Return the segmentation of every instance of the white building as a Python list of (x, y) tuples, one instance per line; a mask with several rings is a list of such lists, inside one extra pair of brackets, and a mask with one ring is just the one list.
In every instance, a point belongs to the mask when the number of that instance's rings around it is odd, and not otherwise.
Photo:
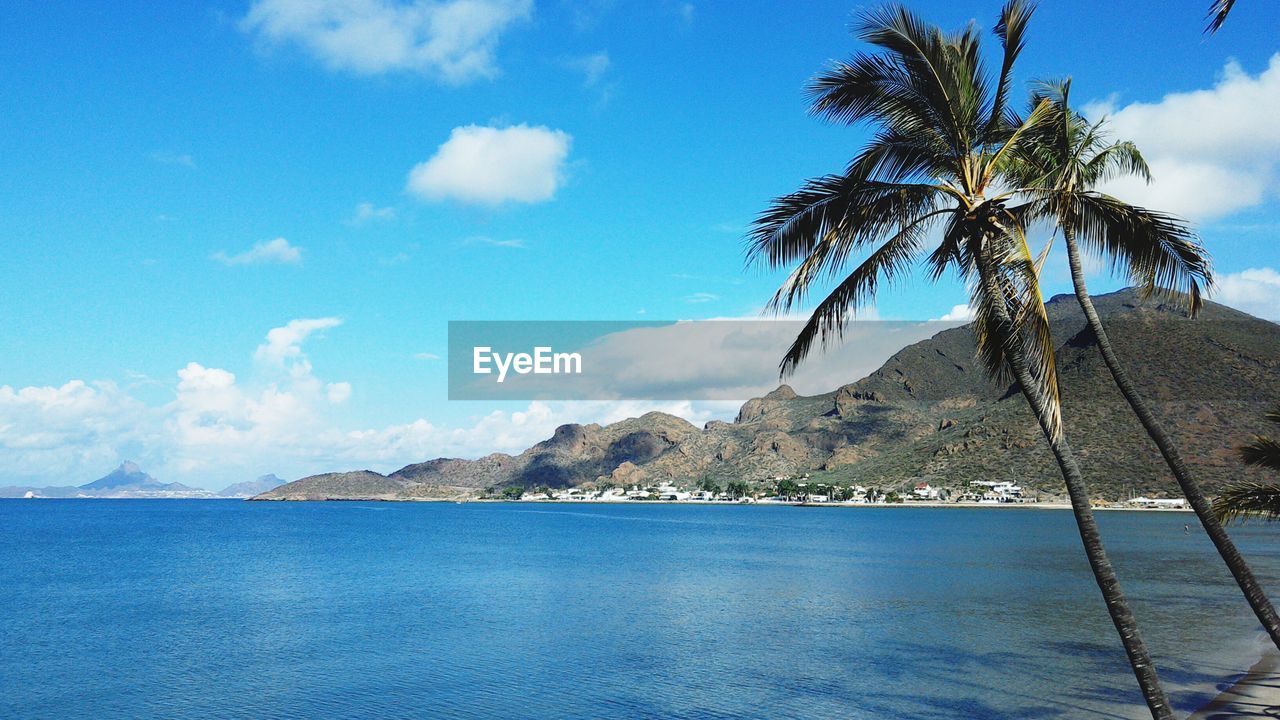
[(1021, 486), (1009, 481), (971, 481), (969, 486), (975, 486), (982, 489), (978, 491), (972, 491), (963, 496), (961, 500), (970, 500), (976, 497), (979, 503), (984, 504), (1020, 503), (1025, 501), (1023, 497)]
[(672, 485), (663, 485), (658, 488), (658, 496), (659, 500), (670, 501), (679, 501), (688, 500), (692, 497), (690, 493), (680, 490)]
[(1182, 498), (1167, 498), (1159, 499), (1140, 496), (1135, 498), (1130, 499), (1127, 504), (1132, 507), (1155, 509), (1181, 509), (1186, 507), (1186, 500)]
[(937, 500), (939, 496), (939, 491), (923, 481), (916, 484), (912, 492), (912, 499), (926, 501)]

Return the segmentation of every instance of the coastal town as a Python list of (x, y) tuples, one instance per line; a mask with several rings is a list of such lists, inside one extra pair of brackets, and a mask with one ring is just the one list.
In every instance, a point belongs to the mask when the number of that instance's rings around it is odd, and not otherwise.
[[(1035, 492), (1027, 492), (1013, 481), (972, 480), (961, 488), (936, 487), (927, 482), (916, 482), (910, 490), (885, 489), (854, 484), (846, 485), (811, 482), (806, 474), (797, 478), (778, 476), (766, 482), (751, 484), (741, 481), (732, 481), (722, 488), (714, 480), (705, 479), (690, 485), (671, 484), (619, 486), (605, 481), (567, 488), (529, 487), (487, 488), (480, 499), (516, 502), (649, 503), (767, 504), (818, 506), (905, 505), (929, 506), (966, 505), (988, 506), (1062, 505)], [(1183, 510), (1187, 507), (1184, 498), (1155, 498), (1139, 495), (1115, 502), (1095, 500), (1094, 506), (1101, 509)]]

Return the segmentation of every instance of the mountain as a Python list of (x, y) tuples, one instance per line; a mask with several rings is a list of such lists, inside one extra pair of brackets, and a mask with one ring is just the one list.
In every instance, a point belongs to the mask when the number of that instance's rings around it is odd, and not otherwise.
[[(900, 488), (919, 480), (956, 488), (976, 479), (1012, 479), (1045, 494), (1062, 494), (1063, 487), (1054, 462), (1017, 387), (992, 381), (976, 362), (971, 329), (962, 326), (902, 349), (871, 375), (822, 395), (800, 397), (787, 385), (745, 403), (732, 423), (712, 421), (700, 429), (677, 417), (656, 412), (610, 425), (564, 425), (550, 438), (517, 455), (493, 454), (477, 460), (439, 459), (411, 465), (386, 476), (369, 471), (321, 475), (299, 480), (258, 496), (262, 499), (403, 499), (462, 496), (490, 487), (549, 485), (558, 488), (603, 479), (622, 484), (702, 479), (765, 481), (775, 476), (807, 473), (816, 480)], [(1280, 400), (1280, 326), (1211, 302), (1194, 321), (1174, 307), (1122, 291), (1094, 298), (1117, 352), (1145, 396), (1180, 446), (1195, 475), (1210, 490), (1245, 474), (1232, 449), (1261, 427), (1263, 411)], [(1046, 303), (1055, 339), (1067, 431), (1095, 496), (1116, 500), (1132, 493), (1173, 494), (1178, 490), (1165, 465), (1111, 381), (1073, 295), (1062, 295)]]
[(139, 466), (130, 461), (125, 461), (117, 468), (107, 475), (94, 481), (78, 486), (83, 490), (103, 491), (128, 489), (135, 490), (158, 490), (167, 489), (166, 486), (141, 470)]
[(79, 486), (79, 490), (86, 491), (98, 497), (178, 497), (209, 496), (208, 491), (187, 486), (180, 483), (162, 483), (143, 471), (134, 463), (126, 460), (117, 468), (107, 475), (92, 482)]
[(0, 498), (27, 497), (52, 498), (203, 498), (214, 497), (208, 491), (187, 486), (180, 483), (162, 483), (143, 471), (134, 462), (126, 461), (110, 473), (94, 481), (78, 486), (61, 486), (39, 487), (13, 486), (0, 488)]
[(695, 426), (680, 418), (660, 413), (651, 413), (603, 427), (597, 424), (560, 426), (552, 437), (516, 456), (497, 453), (475, 460), (442, 458), (407, 466), (387, 476), (369, 470), (324, 474), (301, 479), (260, 495), (257, 499), (315, 500), (322, 499), (448, 499), (474, 496), (481, 488), (510, 485), (566, 487), (613, 473), (619, 468), (652, 461), (700, 432)]
[(233, 484), (216, 493), (217, 497), (232, 498), (248, 498), (271, 490), (282, 485), (286, 482), (274, 474), (262, 475), (256, 479)]

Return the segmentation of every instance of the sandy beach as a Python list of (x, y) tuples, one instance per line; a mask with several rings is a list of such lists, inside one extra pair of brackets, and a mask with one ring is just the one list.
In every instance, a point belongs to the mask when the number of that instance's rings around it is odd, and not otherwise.
[(1267, 653), (1247, 672), (1235, 678), (1234, 683), (1207, 705), (1191, 715), (1188, 720), (1225, 720), (1229, 718), (1280, 718), (1280, 653), (1270, 648)]

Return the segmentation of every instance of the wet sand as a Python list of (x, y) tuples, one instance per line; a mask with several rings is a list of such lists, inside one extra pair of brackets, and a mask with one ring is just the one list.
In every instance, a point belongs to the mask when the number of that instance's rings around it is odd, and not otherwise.
[(1272, 649), (1246, 673), (1235, 678), (1234, 683), (1207, 705), (1191, 715), (1188, 720), (1226, 720), (1230, 718), (1280, 718), (1280, 654)]

